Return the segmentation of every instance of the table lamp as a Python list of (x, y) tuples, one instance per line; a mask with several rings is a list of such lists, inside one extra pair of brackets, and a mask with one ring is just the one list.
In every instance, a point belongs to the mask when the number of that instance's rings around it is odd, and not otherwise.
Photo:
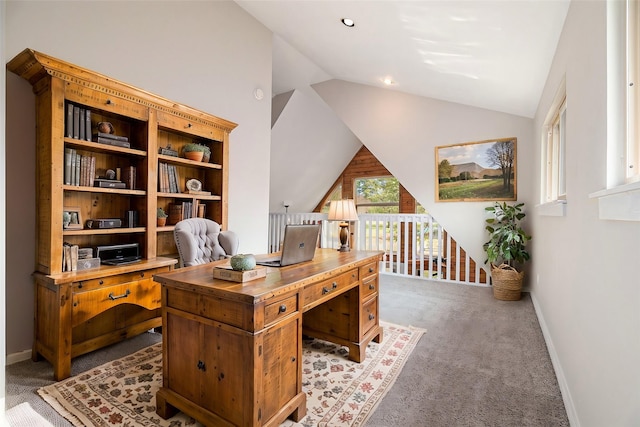
[(337, 251), (344, 252), (350, 251), (348, 244), (349, 230), (348, 232), (349, 221), (357, 221), (358, 219), (355, 205), (353, 199), (346, 199), (342, 200), (334, 200), (330, 202), (328, 220), (333, 221), (341, 221), (339, 237), (340, 237), (341, 246)]

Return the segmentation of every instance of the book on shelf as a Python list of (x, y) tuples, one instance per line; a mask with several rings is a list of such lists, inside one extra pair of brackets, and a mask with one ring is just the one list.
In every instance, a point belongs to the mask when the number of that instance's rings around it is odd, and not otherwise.
[(110, 138), (100, 137), (99, 136), (94, 138), (94, 141), (99, 143), (116, 146), (127, 148), (130, 148), (130, 143), (128, 142)]
[(132, 189), (132, 190), (136, 188), (136, 180), (137, 170), (135, 166), (129, 166), (124, 168), (122, 175), (123, 175), (122, 179), (128, 189)]
[(78, 258), (79, 252), (79, 245), (74, 245), (67, 243), (63, 243), (62, 260), (62, 271), (77, 271)]
[(73, 129), (74, 105), (71, 103), (67, 103), (66, 107), (67, 107), (66, 119), (65, 126), (65, 136), (69, 138), (73, 138)]
[(79, 110), (79, 116), (78, 120), (79, 124), (79, 130), (77, 139), (85, 139), (85, 129), (86, 121), (85, 117), (86, 117), (84, 108), (80, 107)]
[(177, 178), (177, 169), (175, 165), (169, 165), (169, 174), (170, 192), (173, 193), (179, 193)]
[(87, 109), (85, 111), (85, 133), (82, 138), (88, 141), (91, 141), (91, 110)]
[(70, 185), (71, 183), (71, 175), (72, 155), (73, 149), (69, 148), (65, 148), (65, 156), (64, 177), (64, 184), (66, 185)]
[(73, 126), (73, 138), (78, 139), (79, 139), (79, 135), (80, 127), (79, 129), (80, 121), (80, 109), (79, 107), (74, 105)]
[(94, 135), (95, 138), (104, 138), (118, 141), (127, 142), (129, 137), (125, 136), (117, 135), (109, 133), (103, 132), (96, 132)]
[(192, 210), (193, 206), (192, 202), (188, 201), (173, 203), (169, 205), (168, 223), (173, 225), (184, 219), (193, 218)]
[(120, 181), (116, 180), (104, 179), (94, 179), (94, 183), (93, 185), (94, 187), (105, 188), (109, 188), (122, 189), (127, 188), (127, 186), (125, 182)]

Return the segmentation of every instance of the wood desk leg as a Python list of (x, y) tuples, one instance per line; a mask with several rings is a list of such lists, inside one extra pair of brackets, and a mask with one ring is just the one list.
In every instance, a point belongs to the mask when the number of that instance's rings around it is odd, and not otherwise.
[(164, 395), (162, 388), (156, 393), (156, 412), (161, 418), (166, 419), (172, 417), (179, 412), (177, 408), (168, 403)]
[(349, 350), (348, 359), (360, 363), (366, 359), (366, 349), (369, 342), (373, 340), (374, 342), (379, 343), (383, 340), (383, 328), (378, 326), (374, 330), (378, 332), (374, 335), (368, 335), (362, 342), (358, 343), (349, 343), (347, 346)]

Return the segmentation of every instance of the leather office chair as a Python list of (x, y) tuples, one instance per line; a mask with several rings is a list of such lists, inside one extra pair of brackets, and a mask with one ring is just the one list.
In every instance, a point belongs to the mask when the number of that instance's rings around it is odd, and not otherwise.
[(180, 258), (180, 266), (184, 267), (207, 263), (228, 257), (237, 254), (239, 241), (237, 235), (233, 232), (228, 230), (222, 231), (219, 224), (211, 220), (203, 218), (191, 218), (180, 221), (176, 224), (174, 230), (174, 237)]

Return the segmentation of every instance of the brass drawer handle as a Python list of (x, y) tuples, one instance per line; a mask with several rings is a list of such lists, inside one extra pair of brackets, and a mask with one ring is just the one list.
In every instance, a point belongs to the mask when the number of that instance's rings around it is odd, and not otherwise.
[(369, 267), (369, 271), (370, 273), (374, 272), (374, 268), (373, 267)]
[(128, 297), (129, 294), (130, 296), (130, 291), (128, 288), (125, 293), (125, 294), (117, 296), (114, 296), (113, 293), (109, 293), (108, 297), (112, 300), (115, 300)]
[(375, 290), (375, 286), (374, 284), (370, 284), (369, 287), (370, 290)]
[(338, 285), (337, 286), (337, 282), (333, 282), (332, 285), (332, 289), (336, 289)]
[(323, 295), (328, 293), (332, 290), (326, 287), (323, 287), (322, 289), (322, 293)]
[(375, 315), (373, 314), (369, 314), (369, 320), (373, 320), (375, 319)]
[(206, 366), (204, 362), (200, 360), (199, 360), (197, 365), (197, 369), (198, 369), (204, 372), (205, 370), (206, 372)]
[(286, 305), (283, 304), (279, 306), (279, 313), (282, 313), (286, 312), (287, 308)]

